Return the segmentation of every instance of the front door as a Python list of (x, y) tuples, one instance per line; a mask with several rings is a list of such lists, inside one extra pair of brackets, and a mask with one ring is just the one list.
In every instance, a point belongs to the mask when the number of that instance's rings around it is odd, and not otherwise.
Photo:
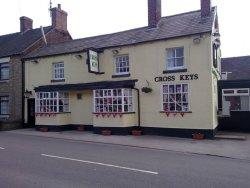
[(34, 127), (35, 125), (35, 99), (28, 99), (28, 126), (30, 127)]

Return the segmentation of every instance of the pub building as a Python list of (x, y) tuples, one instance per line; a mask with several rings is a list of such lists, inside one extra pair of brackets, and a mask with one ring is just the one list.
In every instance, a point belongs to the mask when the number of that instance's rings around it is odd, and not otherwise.
[[(58, 131), (80, 127), (98, 134), (105, 130), (111, 131), (111, 134), (120, 134), (124, 135), (131, 134), (131, 130), (140, 130), (145, 134), (165, 135), (191, 138), (193, 134), (201, 134), (208, 138), (213, 138), (218, 125), (217, 112), (218, 108), (217, 95), (217, 82), (220, 77), (220, 42), (219, 27), (216, 7), (211, 7), (211, 0), (201, 0), (201, 6), (200, 10), (165, 17), (161, 17), (161, 0), (148, 0), (148, 26), (116, 33), (80, 39), (48, 46), (28, 55), (24, 60), (25, 70), (25, 90), (31, 94), (25, 100), (25, 123), (34, 123), (37, 129), (46, 128), (50, 131)], [(35, 119), (29, 112), (35, 109)]]

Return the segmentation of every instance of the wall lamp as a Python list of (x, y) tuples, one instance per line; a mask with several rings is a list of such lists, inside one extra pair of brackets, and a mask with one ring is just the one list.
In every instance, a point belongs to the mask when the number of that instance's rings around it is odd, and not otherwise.
[(30, 91), (26, 89), (24, 93), (24, 97), (26, 98), (30, 98), (32, 95), (32, 91)]

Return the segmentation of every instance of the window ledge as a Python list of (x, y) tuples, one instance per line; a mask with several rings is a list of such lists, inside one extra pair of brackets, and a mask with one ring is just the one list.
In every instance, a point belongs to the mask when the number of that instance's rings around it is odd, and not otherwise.
[(130, 77), (132, 75), (129, 73), (125, 73), (127, 74), (114, 75), (112, 75), (112, 78), (116, 78), (125, 77)]
[(65, 82), (65, 79), (60, 79), (56, 80), (51, 80), (51, 84), (52, 83)]
[(56, 114), (54, 115), (61, 114), (69, 114), (72, 112), (50, 112), (52, 113), (39, 112), (40, 113), (36, 113), (36, 115), (53, 115)]
[(191, 111), (160, 111), (160, 113), (169, 113), (173, 114), (178, 113), (185, 113), (183, 114), (194, 113)]
[(107, 115), (105, 114), (111, 114), (111, 115), (115, 114), (119, 115), (120, 114), (135, 114), (135, 112), (119, 112), (121, 113), (117, 112), (101, 112), (97, 113), (99, 112), (95, 112), (92, 114), (96, 114), (94, 115), (98, 114), (102, 115), (103, 114)]
[(185, 68), (181, 69), (171, 70), (164, 70), (163, 73), (164, 74), (174, 73), (187, 72), (187, 69)]
[(0, 115), (0, 119), (8, 119), (9, 117), (9, 115)]
[(9, 80), (0, 80), (0, 83), (9, 83)]

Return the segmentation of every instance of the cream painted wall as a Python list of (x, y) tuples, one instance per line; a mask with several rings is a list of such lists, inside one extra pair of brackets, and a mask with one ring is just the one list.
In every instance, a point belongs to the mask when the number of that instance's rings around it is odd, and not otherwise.
[(47, 116), (42, 115), (44, 116), (37, 116), (36, 119), (36, 125), (51, 125), (55, 126), (60, 125), (66, 125), (70, 124), (71, 120), (71, 114), (69, 113), (58, 113), (60, 114), (56, 114), (56, 116), (50, 116), (50, 118), (47, 114)]
[[(175, 128), (198, 129), (211, 129), (215, 128), (216, 122), (216, 118), (214, 106), (215, 104), (214, 100), (213, 87), (212, 65), (211, 36), (207, 34), (203, 36), (200, 44), (194, 44), (193, 40), (196, 36), (175, 39), (135, 45), (127, 47), (115, 48), (119, 50), (119, 54), (129, 54), (130, 62), (131, 78), (112, 78), (114, 67), (114, 57), (111, 49), (106, 49), (100, 56), (100, 70), (106, 74), (98, 75), (88, 73), (88, 69), (86, 63), (86, 54), (82, 53), (83, 59), (77, 59), (74, 54), (65, 55), (43, 58), (39, 59), (39, 63), (35, 64), (28, 60), (25, 65), (25, 88), (32, 91), (36, 87), (43, 85), (50, 85), (52, 77), (52, 63), (63, 61), (65, 64), (65, 75), (66, 79), (65, 83), (84, 83), (108, 80), (116, 80), (139, 79), (135, 86), (140, 89), (146, 85), (148, 80), (154, 92), (147, 94), (141, 93), (141, 125), (147, 127)], [(198, 80), (180, 82), (178, 79), (173, 82), (165, 82), (165, 84), (180, 83), (189, 83), (189, 94), (190, 110), (192, 113), (186, 114), (183, 118), (179, 115), (175, 117), (172, 116), (168, 117), (164, 114), (160, 113), (161, 109), (161, 88), (164, 83), (155, 83), (154, 78), (158, 76), (170, 76), (175, 75), (177, 79), (182, 74), (199, 74)], [(99, 124), (112, 126), (118, 123), (110, 118), (104, 123), (94, 117), (87, 116), (92, 108), (92, 102), (90, 105), (90, 94), (87, 94), (86, 103), (90, 107), (82, 108), (84, 101), (74, 101), (75, 94), (71, 94), (70, 106), (71, 110), (71, 124), (80, 123), (84, 122), (83, 119), (88, 123), (92, 122), (92, 117), (94, 124)], [(187, 73), (163, 74), (163, 72), (166, 68), (166, 49), (176, 47), (181, 47), (184, 46), (185, 62), (188, 71)], [(86, 117), (83, 117), (83, 112), (86, 112)]]
[[(82, 91), (74, 92), (70, 92), (70, 102), (71, 120), (71, 124), (78, 125), (93, 125), (93, 118), (92, 114), (93, 110), (93, 99), (92, 94), (93, 96), (93, 91), (87, 90), (89, 91)], [(82, 99), (77, 99), (77, 93), (82, 94)]]

